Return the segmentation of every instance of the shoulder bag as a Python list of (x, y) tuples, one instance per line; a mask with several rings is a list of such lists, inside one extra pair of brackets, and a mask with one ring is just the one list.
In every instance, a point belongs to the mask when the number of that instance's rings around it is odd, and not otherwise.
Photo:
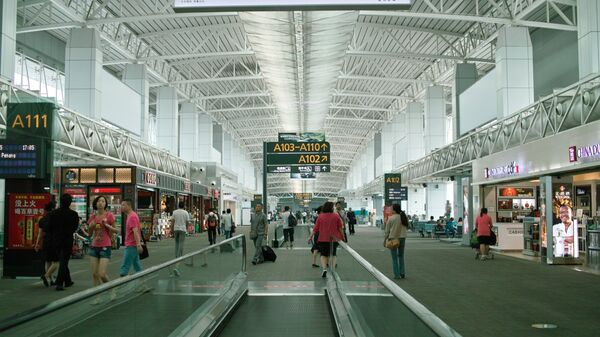
[(387, 239), (385, 243), (385, 248), (390, 249), (397, 249), (400, 245), (400, 240), (396, 238), (392, 239)]

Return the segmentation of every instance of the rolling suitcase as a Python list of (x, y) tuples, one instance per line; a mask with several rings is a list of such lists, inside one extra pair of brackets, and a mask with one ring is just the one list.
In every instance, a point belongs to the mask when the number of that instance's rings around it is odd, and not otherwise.
[(275, 253), (271, 247), (267, 246), (263, 246), (262, 249), (264, 261), (268, 261), (275, 262), (275, 261), (277, 257)]

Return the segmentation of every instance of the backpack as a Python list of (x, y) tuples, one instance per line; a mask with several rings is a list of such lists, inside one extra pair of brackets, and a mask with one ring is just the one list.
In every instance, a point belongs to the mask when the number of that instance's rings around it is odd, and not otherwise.
[(208, 225), (211, 227), (215, 227), (216, 225), (217, 220), (216, 216), (212, 215), (214, 216), (208, 216), (207, 221)]
[(288, 223), (289, 227), (295, 227), (297, 224), (297, 220), (295, 216), (290, 213), (289, 217), (288, 218)]

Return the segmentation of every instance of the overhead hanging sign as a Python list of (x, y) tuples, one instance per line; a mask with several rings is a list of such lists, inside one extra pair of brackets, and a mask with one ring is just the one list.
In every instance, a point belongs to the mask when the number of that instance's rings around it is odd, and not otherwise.
[(270, 142), (266, 143), (266, 152), (265, 157), (268, 173), (290, 173), (294, 177), (306, 176), (306, 178), (314, 178), (316, 172), (330, 172), (330, 144), (324, 141), (316, 142), (300, 142), (280, 141), (278, 142)]
[(354, 10), (363, 10), (367, 9), (378, 10), (386, 9), (391, 10), (409, 9), (414, 0), (174, 0), (172, 6), (175, 12), (206, 11), (273, 11), (278, 10), (282, 11), (305, 10), (339, 10), (343, 9)]
[(278, 138), (279, 142), (325, 142), (325, 133), (307, 132), (302, 133), (279, 133)]
[(401, 185), (401, 173), (390, 173), (384, 175), (384, 199), (386, 205), (390, 205), (395, 202), (407, 199), (401, 199), (401, 192), (400, 192), (403, 187)]

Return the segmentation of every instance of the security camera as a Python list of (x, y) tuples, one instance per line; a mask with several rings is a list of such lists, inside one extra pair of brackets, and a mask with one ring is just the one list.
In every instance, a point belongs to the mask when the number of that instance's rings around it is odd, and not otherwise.
[(202, 168), (201, 166), (199, 169), (200, 172), (203, 172), (204, 170), (203, 166)]
[(213, 180), (211, 183), (211, 186), (215, 186), (216, 184), (215, 180), (214, 182)]

